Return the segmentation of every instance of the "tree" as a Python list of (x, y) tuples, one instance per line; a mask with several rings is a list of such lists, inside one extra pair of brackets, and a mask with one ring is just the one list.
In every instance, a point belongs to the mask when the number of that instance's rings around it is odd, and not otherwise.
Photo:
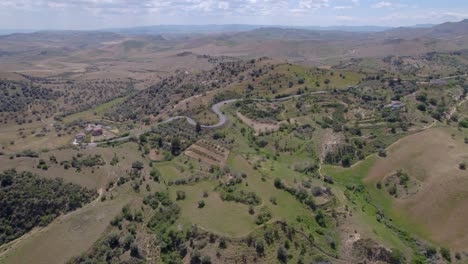
[(459, 168), (462, 170), (466, 170), (466, 163), (465, 162), (461, 162), (459, 165)]
[(177, 198), (175, 199), (180, 200), (185, 200), (186, 197), (186, 193), (183, 191), (179, 190), (178, 192), (177, 190)]
[(256, 240), (255, 245), (256, 250), (259, 255), (263, 255), (265, 250), (265, 241), (261, 238), (260, 238)]
[(387, 155), (387, 153), (385, 149), (380, 149), (378, 155), (381, 157), (386, 157)]
[(199, 133), (200, 133), (202, 129), (200, 124), (198, 122), (196, 125), (196, 132)]
[(159, 170), (157, 168), (153, 167), (152, 171), (150, 172), (150, 176), (152, 177), (155, 182), (159, 182), (161, 174)]
[(451, 262), (451, 254), (449, 249), (444, 247), (443, 246), (440, 250), (440, 252), (443, 258), (449, 262)]
[(204, 264), (209, 264), (213, 263), (211, 261), (211, 257), (209, 256), (203, 256), (201, 259), (201, 263)]
[(278, 189), (282, 189), (284, 187), (282, 182), (281, 179), (277, 178), (275, 178), (274, 182), (274, 186)]
[(198, 208), (204, 208), (205, 207), (205, 203), (204, 200), (200, 200), (198, 203)]
[(225, 249), (226, 247), (227, 249), (227, 243), (226, 238), (222, 237), (221, 236), (219, 244), (219, 248)]
[(111, 166), (114, 166), (118, 164), (119, 163), (119, 159), (116, 154), (115, 152), (114, 155), (110, 163)]
[(288, 254), (287, 250), (285, 249), (283, 245), (282, 245), (278, 248), (277, 253), (277, 258), (281, 263), (285, 263), (287, 262)]
[(136, 243), (132, 243), (132, 245), (130, 247), (130, 253), (132, 257), (134, 257), (138, 258), (140, 256), (138, 246)]
[(401, 264), (406, 263), (406, 259), (402, 252), (396, 249), (392, 249), (391, 252), (389, 262), (392, 264)]
[(111, 248), (115, 248), (119, 246), (120, 245), (119, 240), (120, 238), (118, 234), (114, 233), (110, 235), (107, 240), (108, 244)]
[(190, 263), (193, 264), (197, 264), (201, 262), (201, 256), (200, 252), (196, 249), (191, 253), (191, 258)]
[(425, 112), (426, 110), (426, 105), (424, 104), (419, 104), (417, 107), (418, 110)]
[(468, 118), (465, 118), (459, 122), (459, 127), (466, 128), (468, 128)]
[(180, 154), (181, 148), (181, 144), (179, 139), (177, 138), (173, 138), (171, 142), (171, 153), (176, 156)]
[(316, 221), (318, 225), (322, 227), (326, 227), (326, 223), (325, 216), (322, 210), (319, 210), (316, 215), (315, 218)]
[(136, 161), (132, 163), (132, 169), (138, 170), (139, 171), (143, 169), (144, 168), (144, 164), (140, 161)]

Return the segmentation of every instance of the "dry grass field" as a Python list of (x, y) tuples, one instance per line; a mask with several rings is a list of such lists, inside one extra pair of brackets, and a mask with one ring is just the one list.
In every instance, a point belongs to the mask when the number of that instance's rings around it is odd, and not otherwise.
[(202, 140), (189, 147), (184, 153), (186, 156), (196, 160), (200, 162), (205, 163), (209, 165), (215, 165), (219, 167), (223, 167), (226, 163), (227, 159), (229, 155), (229, 151), (221, 146), (215, 144), (204, 140)]
[(281, 122), (273, 123), (275, 124), (258, 122), (254, 120), (247, 117), (239, 112), (235, 113), (239, 119), (248, 126), (254, 130), (256, 135), (260, 133), (267, 133), (277, 131), (279, 130)]
[(122, 207), (129, 202), (131, 197), (123, 194), (111, 201), (103, 202), (98, 200), (80, 209), (58, 218), (52, 223), (46, 227), (34, 229), (31, 233), (12, 242), (9, 246), (9, 250), (5, 252), (0, 252), (0, 263), (34, 263), (43, 264), (64, 263), (72, 257), (77, 256), (91, 247), (107, 228), (111, 219), (120, 212)]
[(386, 158), (377, 160), (370, 170), (366, 180), (375, 183), (382, 181), (387, 176), (401, 170), (422, 183), (420, 189), (413, 195), (403, 198), (396, 198), (393, 202), (394, 209), (410, 219), (415, 225), (421, 225), (431, 240), (439, 244), (447, 244), (454, 248), (466, 250), (468, 243), (468, 228), (466, 221), (468, 210), (468, 174), (466, 170), (459, 169), (459, 163), (468, 161), (468, 145), (463, 143), (463, 136), (457, 130), (446, 128), (431, 129), (406, 137), (390, 147)]
[[(18, 157), (11, 159), (9, 155), (0, 155), (0, 166), (3, 170), (14, 168), (20, 171), (30, 171), (47, 178), (63, 178), (65, 182), (72, 182), (90, 188), (97, 190), (104, 187), (109, 181), (114, 180), (123, 175), (131, 168), (131, 163), (139, 159), (136, 145), (131, 143), (127, 143), (113, 148), (92, 148), (77, 151), (73, 149), (54, 150), (40, 153), (38, 158)], [(73, 168), (65, 170), (63, 165), (59, 164), (63, 161), (71, 161), (73, 156), (79, 153), (84, 157), (97, 154), (101, 155), (106, 164), (90, 168), (84, 167), (81, 171), (77, 171)], [(45, 161), (49, 167), (46, 171), (36, 167), (41, 159)], [(119, 159), (119, 163), (114, 166), (110, 165), (111, 161), (115, 154)], [(56, 165), (48, 160), (51, 156), (55, 156), (58, 162)]]

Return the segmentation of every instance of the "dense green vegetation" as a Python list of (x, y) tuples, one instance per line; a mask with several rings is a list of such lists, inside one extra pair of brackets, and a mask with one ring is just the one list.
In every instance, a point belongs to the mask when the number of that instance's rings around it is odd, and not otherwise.
[(18, 172), (14, 170), (7, 170), (0, 174), (0, 245), (13, 240), (28, 232), (35, 227), (40, 226), (46, 226), (62, 213), (66, 213), (77, 209), (94, 199), (97, 195), (95, 191), (89, 190), (74, 184), (64, 183), (62, 179), (43, 179), (29, 172)]

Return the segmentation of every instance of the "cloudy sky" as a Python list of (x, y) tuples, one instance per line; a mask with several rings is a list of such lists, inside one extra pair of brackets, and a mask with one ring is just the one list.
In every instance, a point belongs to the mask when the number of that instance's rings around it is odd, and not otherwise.
[(468, 18), (468, 0), (317, 0), (154, 0), (0, 0), (0, 29), (93, 29), (115, 27), (126, 27), (163, 24), (251, 24), (274, 25), (318, 25), (322, 26), (339, 25), (373, 25), (398, 26), (456, 21)]

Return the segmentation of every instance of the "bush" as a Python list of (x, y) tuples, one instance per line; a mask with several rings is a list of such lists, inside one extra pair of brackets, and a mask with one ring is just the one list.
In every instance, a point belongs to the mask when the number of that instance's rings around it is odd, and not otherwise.
[(377, 182), (376, 187), (378, 189), (382, 189), (382, 184), (379, 180), (379, 182)]
[(449, 262), (451, 262), (451, 253), (449, 249), (444, 247), (443, 246), (440, 250), (441, 256), (446, 260)]
[(425, 112), (426, 110), (426, 105), (424, 104), (419, 104), (417, 107), (418, 110)]
[(205, 207), (205, 203), (204, 200), (200, 200), (198, 203), (198, 208), (204, 208)]
[(136, 161), (132, 163), (132, 169), (138, 170), (142, 170), (144, 168), (144, 164), (140, 161)]
[(390, 256), (389, 263), (394, 264), (402, 264), (406, 263), (406, 259), (402, 252), (396, 249), (392, 249)]
[(185, 200), (186, 196), (186, 193), (183, 191), (180, 190), (176, 192), (178, 193), (176, 194), (177, 196), (176, 200)]
[(282, 189), (284, 186), (281, 180), (282, 179), (276, 178), (275, 178), (274, 182), (274, 186), (278, 189)]
[(211, 261), (211, 257), (209, 256), (203, 256), (201, 259), (201, 263), (204, 264), (209, 264), (213, 263)]
[(201, 262), (201, 256), (200, 252), (196, 249), (191, 253), (191, 258), (190, 263), (196, 264)]
[(225, 249), (226, 247), (227, 249), (227, 243), (226, 238), (222, 237), (221, 236), (219, 244), (219, 248)]
[(261, 238), (260, 238), (256, 240), (255, 245), (256, 250), (259, 255), (263, 255), (265, 250), (265, 241)]
[(316, 221), (318, 225), (322, 227), (326, 227), (327, 224), (326, 223), (325, 215), (322, 210), (319, 210), (316, 215), (315, 218)]
[(464, 170), (466, 170), (466, 163), (465, 162), (461, 162), (459, 165), (459, 169)]
[(378, 155), (381, 157), (386, 157), (387, 155), (387, 154), (385, 149), (381, 149), (380, 151), (379, 149)]
[(459, 126), (463, 128), (468, 128), (468, 118), (465, 118), (459, 122)]
[(272, 217), (272, 215), (268, 207), (263, 207), (258, 215), (256, 220), (256, 224), (259, 225), (263, 224), (269, 221)]
[(118, 234), (114, 233), (112, 234), (107, 238), (107, 242), (109, 246), (109, 247), (114, 248), (118, 247), (119, 246), (120, 246), (119, 238), (120, 240), (120, 238)]
[(286, 249), (285, 249), (283, 245), (282, 245), (278, 248), (277, 253), (277, 259), (282, 263), (286, 263), (288, 258), (288, 253)]
[(138, 246), (136, 243), (132, 243), (130, 247), (130, 254), (131, 256), (136, 258), (140, 257)]

